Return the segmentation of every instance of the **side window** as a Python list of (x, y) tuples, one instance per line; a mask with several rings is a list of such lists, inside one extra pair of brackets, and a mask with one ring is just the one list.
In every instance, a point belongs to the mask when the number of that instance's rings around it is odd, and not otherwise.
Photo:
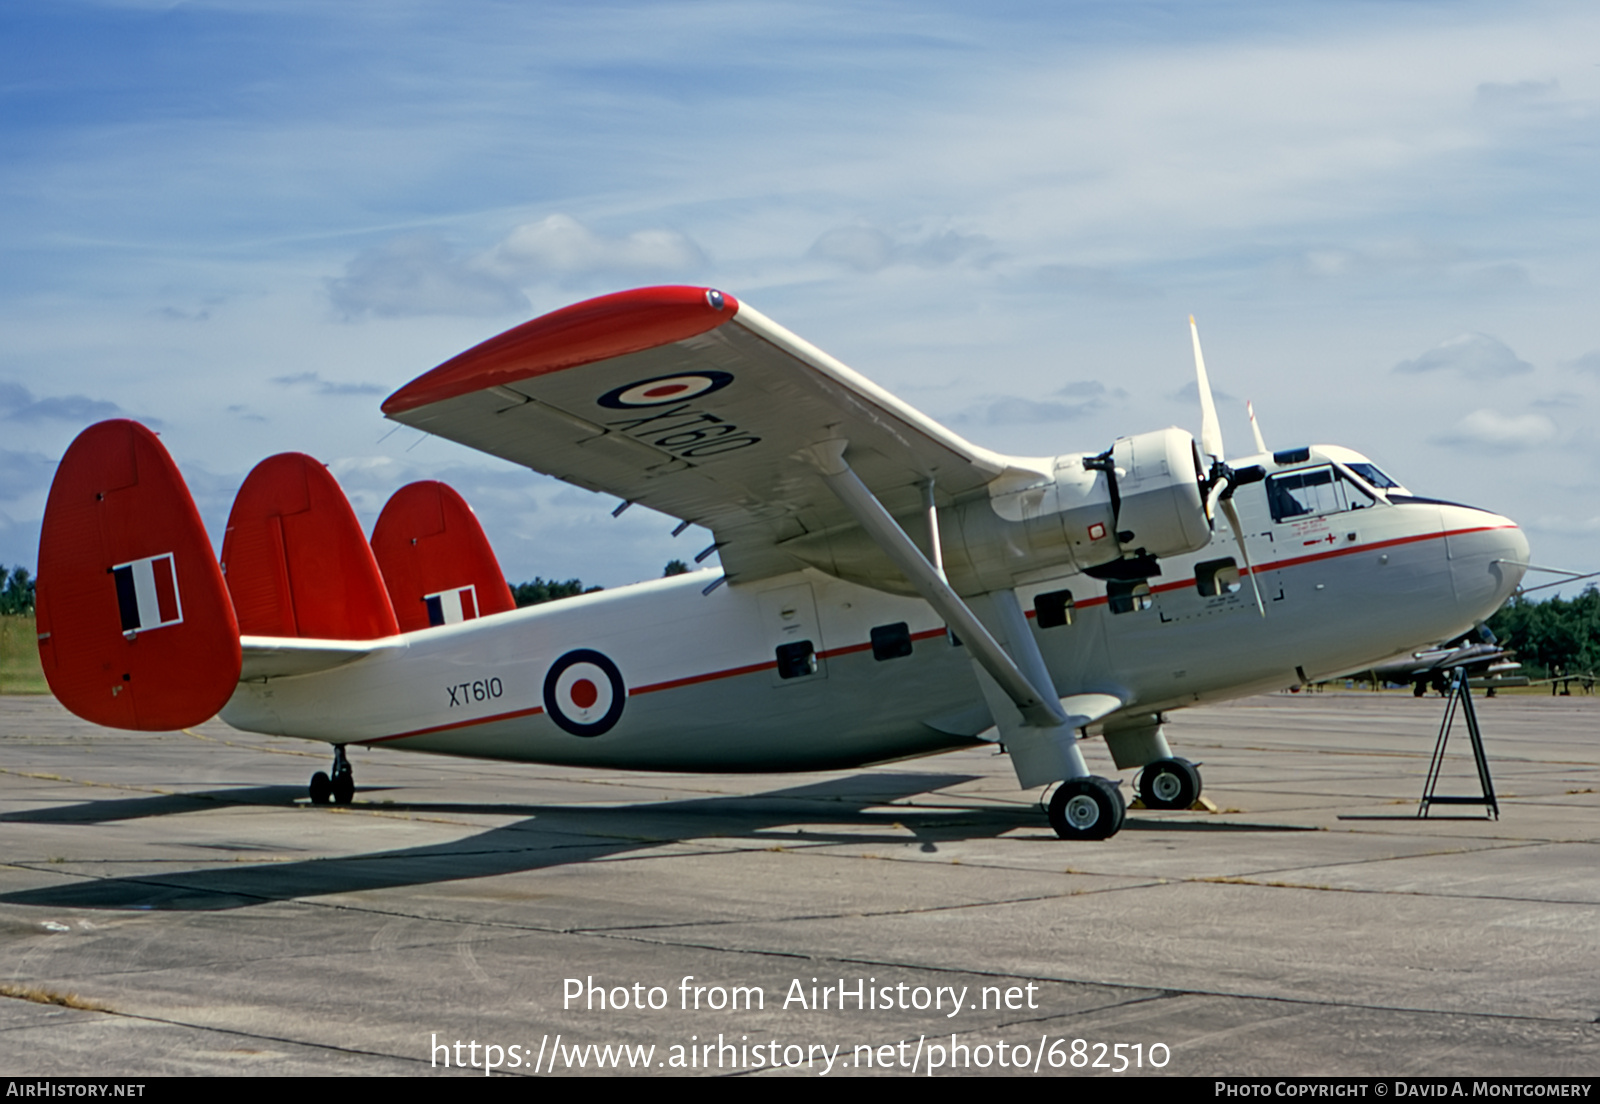
[(818, 668), (817, 660), (812, 642), (807, 639), (779, 645), (775, 650), (778, 672), (781, 678), (787, 679), (807, 676), (816, 672)]
[(900, 622), (872, 628), (870, 632), (872, 649), (875, 660), (882, 661), (910, 656), (912, 652), (912, 642), (907, 623)]
[(1353, 511), (1369, 508), (1376, 505), (1376, 499), (1357, 483), (1347, 478), (1344, 473), (1336, 473), (1337, 481), (1345, 496), (1348, 508)]
[(1273, 475), (1268, 480), (1268, 499), (1274, 521), (1281, 521), (1340, 512), (1347, 509), (1343, 481), (1336, 481), (1334, 470), (1330, 465)]
[(1237, 592), (1241, 586), (1240, 572), (1234, 559), (1230, 557), (1221, 559), (1206, 561), (1197, 564), (1195, 570), (1196, 585), (1200, 595), (1206, 597), (1223, 596)]
[(1042, 630), (1072, 624), (1074, 606), (1072, 594), (1068, 589), (1040, 594), (1035, 598), (1034, 605), (1037, 626)]
[(1152, 604), (1151, 592), (1147, 582), (1141, 581), (1109, 581), (1107, 585), (1108, 603), (1112, 614), (1121, 614), (1149, 609)]

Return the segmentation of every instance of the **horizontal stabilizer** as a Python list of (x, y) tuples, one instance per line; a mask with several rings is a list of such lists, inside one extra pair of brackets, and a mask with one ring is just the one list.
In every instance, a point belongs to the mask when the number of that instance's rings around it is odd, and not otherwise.
[(362, 641), (279, 638), (248, 636), (242, 640), (243, 654), (241, 681), (295, 676), (334, 669), (384, 650), (403, 646), (397, 641)]
[(175, 464), (152, 432), (133, 421), (117, 420), (92, 425), (77, 437), (61, 461), (51, 489), (42, 526), (37, 589), (37, 621), (41, 662), (53, 694), (74, 713), (95, 723), (124, 729), (162, 731), (198, 724), (215, 715), (232, 695), (242, 666), (239, 634), (234, 612), (197, 509)]
[(347, 499), (325, 466), (305, 454), (288, 453), (266, 458), (252, 470), (235, 499), (222, 549), (223, 570), (242, 633), (252, 636), (312, 638), (326, 640), (370, 640), (398, 634), (398, 627), (375, 559)]
[(493, 551), (472, 509), (455, 490), (438, 481), (419, 481), (403, 487), (388, 500), (375, 526), (371, 543), (401, 632), (466, 621), (515, 609), (515, 602)]

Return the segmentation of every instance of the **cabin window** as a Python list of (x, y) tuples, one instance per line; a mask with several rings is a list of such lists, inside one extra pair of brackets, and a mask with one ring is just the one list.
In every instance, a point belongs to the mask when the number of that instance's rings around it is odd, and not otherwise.
[(1374, 505), (1374, 499), (1361, 488), (1342, 476), (1331, 466), (1320, 466), (1275, 475), (1268, 478), (1268, 499), (1274, 521), (1280, 522), (1302, 517), (1320, 516), (1367, 508)]
[(875, 627), (870, 630), (872, 650), (875, 660), (882, 661), (910, 656), (912, 652), (912, 642), (907, 623), (900, 622)]
[(1144, 581), (1109, 581), (1107, 585), (1108, 604), (1113, 615), (1139, 611), (1150, 608), (1153, 601), (1148, 583)]
[(1401, 486), (1375, 465), (1369, 462), (1359, 462), (1346, 465), (1354, 472), (1373, 486), (1385, 491), (1398, 488)]
[(1068, 589), (1040, 594), (1035, 598), (1034, 605), (1037, 626), (1042, 630), (1072, 624), (1074, 606), (1072, 594)]
[(802, 677), (816, 673), (818, 669), (817, 659), (812, 642), (808, 640), (801, 640), (778, 646), (775, 650), (778, 672), (781, 678), (786, 679)]
[(1195, 572), (1196, 583), (1199, 594), (1204, 597), (1212, 597), (1223, 596), (1237, 592), (1241, 586), (1240, 573), (1235, 560), (1230, 557), (1215, 560), (1205, 561), (1196, 565)]

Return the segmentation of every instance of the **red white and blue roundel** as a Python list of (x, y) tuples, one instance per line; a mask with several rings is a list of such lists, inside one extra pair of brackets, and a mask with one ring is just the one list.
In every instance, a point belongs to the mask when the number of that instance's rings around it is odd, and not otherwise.
[(618, 387), (600, 397), (597, 401), (601, 406), (614, 409), (624, 409), (655, 406), (697, 398), (719, 390), (731, 383), (734, 378), (731, 373), (711, 370), (702, 370), (648, 379)]
[(543, 698), (547, 714), (563, 730), (580, 737), (594, 737), (609, 731), (621, 717), (627, 698), (627, 690), (619, 670), (608, 657), (591, 649), (577, 649), (563, 655), (552, 665), (544, 681)]

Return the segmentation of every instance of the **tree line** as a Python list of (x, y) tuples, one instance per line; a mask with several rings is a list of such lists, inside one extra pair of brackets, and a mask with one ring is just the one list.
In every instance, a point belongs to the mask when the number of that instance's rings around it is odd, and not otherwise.
[(20, 566), (8, 569), (0, 564), (0, 615), (18, 615), (31, 613), (34, 609), (35, 601), (34, 597), (35, 583), (27, 569)]
[(1574, 599), (1556, 597), (1537, 601), (1516, 595), (1486, 622), (1502, 646), (1515, 652), (1526, 673), (1538, 677), (1600, 673), (1600, 592), (1592, 584)]

